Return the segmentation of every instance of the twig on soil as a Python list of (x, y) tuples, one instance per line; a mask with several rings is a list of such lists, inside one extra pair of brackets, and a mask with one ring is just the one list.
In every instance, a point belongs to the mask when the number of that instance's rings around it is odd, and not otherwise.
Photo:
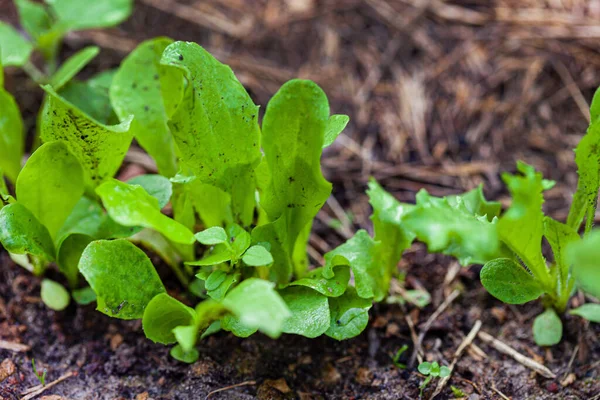
[(207, 394), (208, 395), (204, 398), (207, 399), (214, 394), (215, 394), (219, 392), (226, 391), (235, 388), (243, 386), (256, 385), (256, 381), (250, 380), (252, 381), (245, 381), (240, 383), (217, 389)]
[(457, 290), (454, 290), (444, 301), (438, 308), (429, 318), (426, 322), (424, 326), (419, 334), (416, 344), (409, 362), (410, 367), (414, 366), (415, 360), (419, 351), (421, 350), (423, 340), (428, 331), (433, 323), (456, 298), (461, 293)]
[(11, 342), (0, 340), (0, 349), (8, 350), (16, 352), (24, 352), (29, 351), (31, 347), (27, 345)]
[(481, 321), (477, 320), (468, 335), (464, 339), (459, 346), (455, 352), (453, 359), (449, 367), (450, 371), (449, 375), (440, 379), (436, 388), (430, 399), (434, 399), (443, 389), (449, 380), (456, 364), (458, 360), (461, 356), (464, 351), (473, 341), (480, 330), (482, 325)]
[(566, 369), (563, 375), (563, 380), (566, 379), (566, 378), (571, 370), (573, 363), (579, 351), (579, 345), (576, 345), (574, 349), (573, 353), (570, 359)]
[(73, 376), (77, 376), (77, 372), (72, 371), (63, 375), (54, 381), (49, 383), (44, 386), (40, 385), (35, 386), (29, 389), (21, 394), (26, 396), (20, 400), (29, 400), (34, 398), (53, 386)]
[(492, 384), (491, 389), (495, 392), (501, 397), (505, 400), (510, 400), (510, 398), (506, 396), (506, 395), (496, 388), (495, 384), (493, 381)]
[(554, 379), (556, 376), (553, 372), (546, 367), (530, 358), (523, 355), (515, 350), (510, 346), (489, 334), (481, 330), (478, 334), (478, 338), (490, 345), (500, 352), (508, 355), (514, 358), (518, 362), (545, 377)]

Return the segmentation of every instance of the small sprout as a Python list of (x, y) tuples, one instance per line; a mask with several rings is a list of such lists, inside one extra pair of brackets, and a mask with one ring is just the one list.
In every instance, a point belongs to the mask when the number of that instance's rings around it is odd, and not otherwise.
[(35, 360), (33, 357), (31, 361), (32, 363), (32, 368), (34, 373), (36, 377), (40, 382), (42, 386), (45, 386), (46, 378), (47, 371), (45, 367), (42, 372), (43, 373), (38, 373), (37, 368), (36, 370)]
[(433, 378), (445, 378), (450, 376), (451, 370), (446, 366), (441, 366), (436, 362), (431, 363), (427, 362), (422, 362), (418, 367), (418, 371), (422, 374), (426, 376), (426, 378), (420, 386), (420, 395), (422, 397), (423, 391)]
[(451, 385), (451, 390), (456, 399), (463, 398), (467, 396), (461, 389)]
[(402, 369), (406, 369), (406, 365), (404, 363), (400, 363), (399, 360), (401, 356), (405, 353), (408, 348), (408, 346), (407, 345), (403, 345), (395, 354), (396, 355), (392, 356), (392, 361), (394, 365), (398, 368)]

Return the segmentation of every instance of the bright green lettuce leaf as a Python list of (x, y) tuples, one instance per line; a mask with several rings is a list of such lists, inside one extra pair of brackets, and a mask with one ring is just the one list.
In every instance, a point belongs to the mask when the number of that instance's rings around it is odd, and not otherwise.
[(177, 341), (173, 331), (176, 327), (193, 324), (196, 314), (194, 309), (187, 306), (166, 293), (159, 293), (149, 302), (143, 314), (142, 325), (146, 337), (156, 343), (167, 344), (171, 344)]
[(232, 260), (232, 255), (230, 249), (223, 245), (218, 245), (207, 255), (201, 259), (196, 261), (186, 262), (187, 265), (196, 266), (207, 266), (216, 265)]
[[(66, 101), (76, 108), (102, 124), (107, 125), (113, 125), (120, 122), (111, 105), (107, 90), (92, 84), (92, 79), (84, 82), (77, 79), (73, 78), (62, 87), (58, 93)], [(45, 103), (41, 110), (42, 113), (45, 107)]]
[(476, 188), (463, 194), (457, 195), (451, 195), (446, 197), (450, 205), (455, 208), (463, 207), (470, 213), (474, 215), (487, 217), (488, 221), (492, 222), (494, 218), (499, 216), (502, 208), (500, 202), (488, 201), (486, 200), (483, 193), (483, 185), (480, 185)]
[[(263, 121), (262, 143), (265, 156), (258, 170), (258, 183), (260, 194), (260, 204), (272, 222), (254, 229), (252, 238), (256, 242), (265, 241), (271, 243), (275, 264), (271, 269), (272, 279), (280, 283), (288, 282), (293, 270), (293, 257), (296, 246), (306, 247), (308, 235), (301, 235), (306, 225), (310, 223), (331, 193), (331, 184), (325, 180), (321, 172), (320, 159), (329, 117), (329, 105), (325, 93), (313, 81), (293, 80), (284, 84), (269, 102)], [(299, 265), (297, 269), (304, 272), (305, 265)], [(303, 243), (297, 243), (299, 236)]]
[(223, 243), (228, 241), (228, 237), (227, 233), (224, 228), (220, 227), (212, 227), (205, 230), (198, 232), (194, 235), (196, 239), (201, 243), (205, 245), (214, 245)]
[(593, 296), (600, 299), (600, 230), (594, 230), (581, 241), (573, 242), (567, 246), (565, 251), (566, 257), (572, 267), (572, 273), (579, 287)]
[(24, 140), (25, 142), (23, 123), (19, 108), (14, 98), (4, 89), (0, 88), (0, 110), (3, 110), (0, 114), (0, 167), (11, 181), (15, 182), (21, 168), (21, 162), (24, 150)]
[(93, 59), (97, 56), (100, 50), (98, 46), (89, 46), (76, 53), (64, 62), (56, 72), (52, 76), (49, 83), (53, 88), (53, 89), (57, 91), (73, 78)]
[(84, 192), (84, 182), (83, 171), (78, 160), (69, 150), (64, 142), (57, 141), (46, 143), (37, 149), (28, 160), (19, 175), (16, 184), (16, 194), (18, 201), (34, 214), (39, 221), (47, 228), (51, 236), (55, 239), (57, 233), (72, 211)]
[(451, 202), (448, 198), (437, 198), (429, 195), (424, 189), (417, 194), (415, 207), (402, 218), (402, 225), (407, 231), (414, 232), (418, 240), (426, 243), (429, 252), (439, 252), (456, 257), (462, 265), (477, 264), (482, 264), (494, 258), (499, 256), (499, 249), (500, 245), (496, 223), (489, 222), (485, 216), (472, 214), (465, 204), (461, 197), (453, 197)]
[(77, 287), (79, 274), (79, 270), (78, 267), (80, 258), (87, 245), (92, 242), (94, 238), (84, 234), (72, 234), (63, 239), (57, 247), (57, 261), (60, 270), (66, 277), (71, 288)]
[(600, 304), (588, 303), (576, 308), (569, 311), (569, 314), (579, 316), (591, 322), (600, 323)]
[(10, 24), (0, 21), (0, 61), (3, 66), (22, 66), (27, 63), (33, 50), (33, 45), (19, 34)]
[(308, 272), (308, 273), (304, 278), (291, 282), (283, 287), (296, 286), (302, 286), (310, 288), (328, 297), (337, 297), (342, 295), (347, 288), (350, 277), (350, 267), (346, 265), (340, 265), (333, 267), (334, 276), (328, 279), (323, 276), (324, 267), (317, 268)]
[(48, 94), (47, 100), (42, 112), (41, 139), (45, 141), (59, 140), (65, 142), (71, 151), (79, 160), (84, 169), (84, 175), (87, 189), (91, 190), (104, 181), (112, 177), (120, 167), (132, 139), (132, 134), (129, 130), (131, 118), (118, 125), (112, 126), (106, 126), (94, 120), (58, 95), (49, 85), (43, 87)]
[(247, 249), (242, 258), (243, 262), (247, 265), (256, 267), (269, 265), (273, 262), (273, 258), (270, 252), (264, 247), (260, 245), (255, 245)]
[(233, 333), (236, 336), (242, 338), (246, 338), (250, 336), (258, 331), (258, 329), (254, 327), (250, 327), (241, 322), (240, 319), (235, 316), (231, 315), (225, 315), (221, 321), (221, 326), (223, 330)]
[(347, 115), (340, 114), (336, 114), (330, 116), (327, 123), (327, 127), (325, 132), (323, 148), (330, 146), (344, 129), (348, 123), (350, 119)]
[(231, 243), (232, 259), (235, 263), (244, 253), (249, 247), (251, 243), (251, 237), (249, 233), (240, 226), (236, 224), (233, 224), (227, 227), (227, 232), (229, 236), (229, 243)]
[(3, 207), (0, 211), (0, 241), (6, 250), (11, 253), (20, 254), (30, 254), (50, 260), (53, 260), (55, 256), (55, 251), (52, 239), (48, 231), (26, 207), (19, 203), (14, 203)]
[(258, 329), (262, 332), (273, 338), (277, 338), (281, 333), (286, 319), (290, 316), (290, 312), (285, 303), (279, 295), (274, 289), (274, 284), (270, 282), (256, 278), (251, 278), (245, 280), (230, 291), (222, 301), (222, 304), (236, 316), (242, 324), (250, 329)]
[(129, 226), (140, 226), (155, 229), (170, 240), (178, 243), (189, 244), (193, 243), (195, 240), (193, 233), (186, 227), (178, 222), (164, 215), (160, 211), (158, 200), (150, 195), (140, 186), (126, 184), (115, 179), (111, 179), (96, 188), (96, 192), (101, 199), (105, 208), (112, 219), (122, 225)]
[[(292, 255), (292, 261), (294, 272), (294, 276), (297, 278), (301, 278), (305, 276), (308, 271), (309, 266), (309, 262), (307, 250), (307, 246), (309, 241), (312, 230), (312, 221), (307, 224), (304, 227), (300, 232), (297, 238)], [(265, 214), (263, 210), (259, 208), (259, 212)], [(256, 224), (260, 226), (261, 221)]]
[(544, 216), (542, 210), (542, 205), (544, 201), (543, 194), (542, 174), (536, 172), (534, 168), (522, 162), (517, 162), (518, 175), (503, 174), (502, 178), (506, 184), (512, 196), (512, 201), (511, 205), (498, 221), (498, 231), (501, 239), (524, 263), (539, 282), (543, 288), (551, 288), (552, 284), (548, 270), (541, 250), (542, 236), (544, 232)]
[(183, 71), (189, 82), (181, 105), (172, 116), (170, 125), (184, 164), (191, 169), (199, 182), (216, 186), (231, 195), (234, 220), (245, 226), (249, 225), (252, 219), (255, 202), (255, 183), (254, 170), (260, 159), (260, 132), (258, 124), (258, 108), (228, 66), (222, 64), (197, 44), (188, 42), (175, 42), (165, 49), (161, 63), (179, 68)]
[(402, 255), (404, 251), (410, 247), (415, 235), (407, 230), (402, 223), (402, 218), (409, 212), (414, 209), (414, 205), (403, 204), (397, 201), (391, 194), (387, 192), (372, 178), (369, 182), (369, 188), (367, 192), (373, 211), (371, 218), (374, 227), (375, 239), (381, 243), (377, 248), (377, 257), (383, 268), (384, 274), (381, 284), (381, 288), (385, 294), (388, 292), (391, 279), (397, 272), (397, 267)]
[(105, 213), (100, 204), (94, 200), (92, 200), (83, 195), (78, 201), (57, 234), (58, 241), (60, 241), (70, 234), (83, 234), (95, 238), (107, 238), (111, 237), (108, 231), (109, 225), (116, 224), (107, 222), (109, 218)]
[(199, 357), (199, 353), (197, 349), (193, 348), (186, 352), (181, 345), (178, 344), (171, 349), (170, 352), (171, 357), (179, 361), (186, 363), (191, 364), (197, 361)]
[(359, 230), (355, 235), (344, 244), (329, 252), (324, 256), (326, 264), (323, 270), (323, 275), (326, 279), (330, 279), (334, 277), (334, 267), (341, 265), (349, 265), (354, 274), (356, 290), (360, 297), (366, 299), (374, 299), (379, 302), (386, 294), (382, 289), (383, 269), (376, 258), (377, 248), (380, 244), (376, 242), (363, 230)]
[(289, 287), (278, 292), (286, 304), (292, 315), (285, 320), (282, 330), (285, 333), (301, 335), (310, 338), (318, 337), (327, 331), (330, 325), (330, 312), (327, 297), (320, 293), (309, 288), (297, 286), (299, 287)]
[(170, 201), (173, 191), (173, 186), (169, 179), (161, 175), (155, 174), (138, 175), (126, 182), (130, 185), (138, 185), (144, 188), (146, 192), (158, 200), (160, 209), (164, 208)]
[(114, 78), (110, 90), (111, 102), (119, 118), (126, 119), (130, 114), (135, 116), (131, 128), (137, 141), (148, 153), (156, 161), (159, 172), (166, 176), (174, 176), (177, 172), (177, 164), (174, 141), (167, 123), (170, 117), (181, 102), (183, 94), (184, 80), (180, 69), (160, 64), (164, 49), (174, 41), (162, 37), (149, 40), (142, 43), (124, 59)]
[(97, 295), (97, 310), (112, 317), (124, 319), (141, 319), (148, 303), (159, 293), (164, 293), (165, 289), (152, 263), (143, 251), (127, 240), (120, 239), (111, 241), (101, 240), (90, 243), (81, 256), (78, 268)]
[(128, 18), (132, 11), (133, 5), (133, 0), (95, 0), (90, 2), (77, 0), (46, 0), (46, 3), (50, 5), (54, 15), (56, 15), (59, 24), (66, 30), (81, 30), (116, 26)]
[(54, 281), (48, 279), (44, 279), (41, 284), (41, 299), (47, 306), (53, 310), (58, 311), (62, 311), (69, 305), (70, 301), (70, 296), (68, 291), (60, 284)]
[(546, 309), (544, 312), (536, 317), (533, 324), (533, 334), (535, 343), (540, 346), (552, 346), (558, 344), (562, 337), (563, 326), (559, 317), (553, 309)]
[[(194, 208), (193, 199), (190, 192), (186, 186), (180, 183), (173, 182), (173, 191), (171, 203), (173, 218), (176, 221), (187, 227), (190, 231), (194, 231), (197, 219)], [(195, 248), (194, 244), (189, 245), (176, 243), (172, 243), (184, 261), (189, 261), (194, 259), (195, 255)]]
[(491, 295), (508, 304), (522, 304), (538, 298), (544, 291), (537, 280), (519, 264), (511, 259), (499, 258), (486, 263), (480, 273), (480, 278), (483, 285)]
[(72, 291), (72, 296), (75, 302), (80, 305), (87, 305), (95, 302), (97, 298), (95, 293), (91, 287), (84, 287), (86, 288), (77, 289)]
[(353, 287), (349, 287), (341, 297), (331, 297), (328, 299), (331, 319), (329, 329), (326, 331), (326, 335), (337, 340), (345, 340), (359, 335), (367, 326), (369, 317), (367, 312), (372, 306), (372, 301), (358, 296), (356, 291)]
[(52, 24), (52, 20), (44, 5), (28, 0), (13, 0), (18, 12), (20, 24), (31, 37), (36, 40), (50, 29)]
[(191, 195), (194, 208), (204, 225), (207, 227), (227, 225), (233, 223), (233, 217), (231, 207), (231, 196), (220, 189), (210, 185), (195, 181), (186, 185)]
[[(207, 291), (207, 295), (213, 299), (219, 301), (223, 299), (229, 290), (233, 285), (241, 280), (241, 274), (232, 272), (226, 273), (223, 271), (215, 270), (208, 278), (205, 282), (205, 288)], [(220, 276), (217, 282), (214, 278), (215, 273), (222, 274), (222, 280)]]
[(195, 315), (193, 321), (190, 325), (182, 325), (173, 329), (173, 333), (179, 344), (186, 352), (191, 351), (195, 346), (199, 332), (202, 332), (209, 328), (211, 324), (223, 317), (228, 311), (218, 302), (209, 299), (202, 302), (197, 305), (194, 311)]
[(15, 201), (13, 197), (10, 195), (5, 179), (4, 174), (1, 168), (0, 169), (0, 209), (2, 209), (5, 204), (8, 204)]

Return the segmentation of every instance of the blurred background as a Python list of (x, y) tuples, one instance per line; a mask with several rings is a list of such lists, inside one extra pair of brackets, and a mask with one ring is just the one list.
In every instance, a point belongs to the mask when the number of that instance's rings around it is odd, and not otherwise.
[[(263, 110), (272, 94), (287, 80), (297, 77), (311, 79), (321, 85), (329, 96), (332, 113), (347, 113), (352, 123), (324, 156), (325, 174), (334, 185), (334, 197), (324, 213), (339, 216), (339, 205), (351, 211), (347, 218), (339, 218), (345, 227), (368, 226), (369, 209), (364, 192), (366, 180), (372, 175), (401, 200), (411, 201), (420, 187), (439, 195), (467, 190), (485, 181), (487, 196), (503, 199), (505, 194), (499, 173), (514, 170), (516, 159), (526, 161), (560, 183), (547, 194), (546, 211), (558, 218), (566, 218), (566, 207), (577, 181), (572, 151), (589, 122), (588, 105), (600, 80), (600, 0), (218, 0), (136, 0), (133, 16), (117, 29), (70, 33), (61, 56), (65, 57), (86, 45), (97, 44), (103, 51), (83, 73), (88, 75), (114, 66), (142, 40), (161, 35), (200, 43), (222, 61), (229, 64)], [(9, 71), (8, 90), (15, 94), (25, 116), (27, 128), (32, 129), (42, 92), (19, 71)], [(1, 17), (16, 25), (17, 16), (11, 0), (0, 0)]]

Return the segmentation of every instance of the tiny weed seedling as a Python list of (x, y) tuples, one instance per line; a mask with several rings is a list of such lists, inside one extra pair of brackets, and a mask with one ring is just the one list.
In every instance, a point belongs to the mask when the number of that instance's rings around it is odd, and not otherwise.
[(436, 362), (431, 363), (427, 362), (421, 362), (418, 367), (418, 371), (426, 377), (425, 379), (419, 387), (420, 391), (420, 397), (422, 397), (424, 390), (433, 378), (444, 378), (449, 376), (451, 372), (447, 366), (441, 366)]
[(401, 357), (406, 351), (408, 349), (408, 345), (404, 345), (391, 357), (393, 363), (397, 368), (402, 369), (406, 369), (406, 364), (402, 363), (399, 361)]
[(35, 361), (36, 360), (32, 358), (32, 369), (36, 377), (39, 381), (42, 386), (45, 386), (46, 384), (46, 379), (47, 369), (46, 371), (45, 367), (41, 373), (37, 371)]

